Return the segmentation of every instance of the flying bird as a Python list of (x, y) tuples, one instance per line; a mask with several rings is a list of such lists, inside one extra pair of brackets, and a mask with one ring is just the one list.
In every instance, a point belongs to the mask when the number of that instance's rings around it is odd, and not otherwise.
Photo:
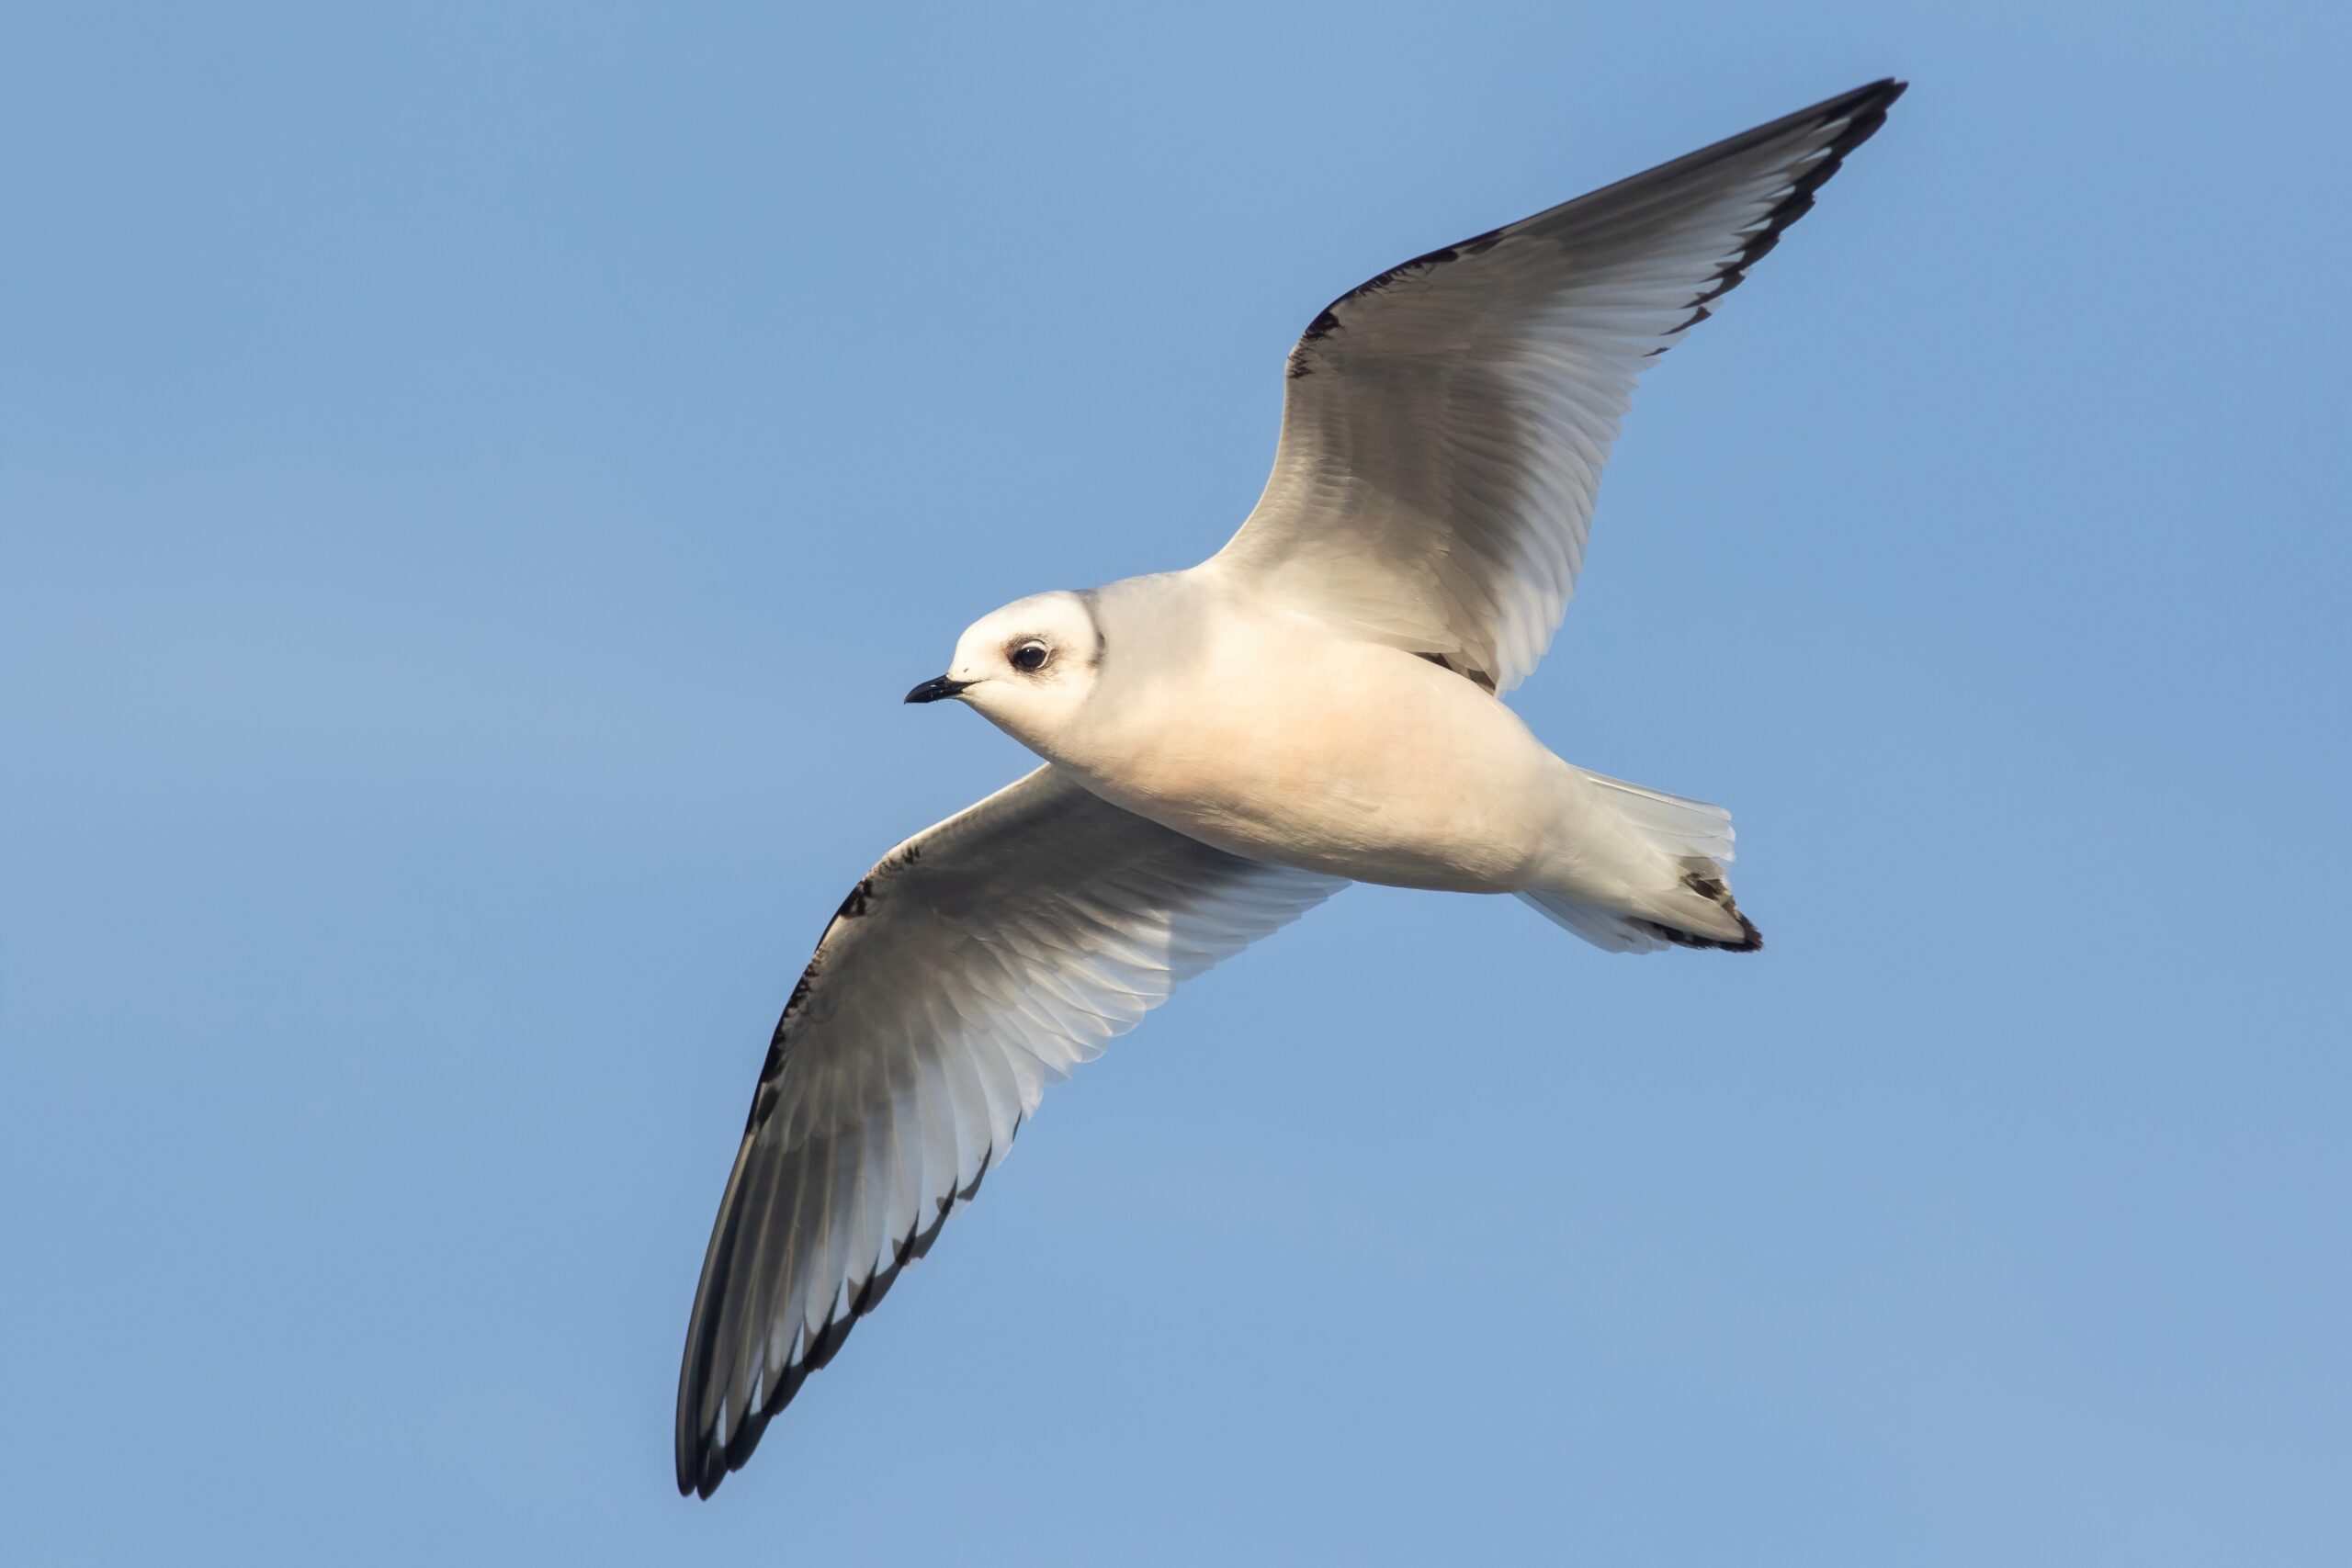
[(1757, 951), (1762, 939), (1729, 887), (1734, 833), (1725, 809), (1585, 771), (1554, 755), (1499, 699), (1533, 671), (1575, 591), (1601, 470), (1640, 371), (1712, 313), (1883, 119), (1905, 84), (1871, 84), (1555, 208), (1401, 264), (1347, 292), (1312, 320), (1288, 355), (1280, 443), (1264, 494), (1229, 543), (1197, 567), (1012, 603), (965, 630), (945, 671), (910, 691), (908, 703), (964, 702), (1045, 759), (1035, 772), (889, 851), (841, 904), (776, 1025), (712, 1232), (688, 1326), (674, 1425), (677, 1485), (706, 1496), (749, 1459), (767, 1426), (1001, 1160), (1043, 1093), (1192, 976), (1356, 881), (1517, 897), (1601, 949)]

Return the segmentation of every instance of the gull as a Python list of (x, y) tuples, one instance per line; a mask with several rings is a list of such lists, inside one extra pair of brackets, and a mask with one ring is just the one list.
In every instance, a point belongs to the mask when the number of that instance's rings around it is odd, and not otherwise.
[(1866, 85), (1555, 208), (1401, 264), (1343, 295), (1313, 319), (1288, 355), (1283, 423), (1271, 479), (1237, 535), (1193, 569), (1018, 600), (965, 630), (945, 672), (915, 686), (906, 702), (962, 701), (1045, 759), (1035, 772), (889, 851), (842, 902), (775, 1026), (708, 1246), (688, 1327), (674, 1425), (677, 1484), (705, 1497), (747, 1461), (770, 1422), (1001, 1162), (1043, 1093), (1199, 972), (1292, 920), (1351, 881), (1521, 897), (1574, 934), (1607, 951), (1758, 950), (1762, 938), (1729, 889), (1733, 833), (1727, 810), (1583, 770), (1554, 755), (1499, 698), (1532, 672), (1560, 622), (1581, 566), (1600, 476), (1640, 371), (1717, 309), (1905, 91), (1894, 79)]

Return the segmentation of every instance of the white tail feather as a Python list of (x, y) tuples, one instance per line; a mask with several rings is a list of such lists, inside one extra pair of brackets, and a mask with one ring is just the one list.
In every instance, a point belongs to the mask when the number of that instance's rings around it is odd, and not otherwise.
[(1525, 891), (1518, 896), (1559, 926), (1605, 952), (1645, 953), (1659, 951), (1672, 945), (1652, 923), (1547, 894)]
[(1726, 865), (1735, 859), (1735, 835), (1729, 809), (1720, 806), (1663, 793), (1624, 781), (1588, 772), (1585, 777), (1600, 787), (1629, 824), (1656, 840), (1678, 859), (1696, 855)]
[(1524, 891), (1519, 896), (1557, 924), (1607, 952), (1651, 952), (1673, 945), (1752, 952), (1762, 944), (1755, 926), (1740, 913), (1729, 891), (1726, 866), (1734, 859), (1736, 837), (1728, 809), (1589, 772), (1583, 776), (1600, 790), (1594, 801), (1640, 848), (1637, 867), (1627, 867), (1623, 897), (1600, 893), (1589, 884), (1574, 889)]

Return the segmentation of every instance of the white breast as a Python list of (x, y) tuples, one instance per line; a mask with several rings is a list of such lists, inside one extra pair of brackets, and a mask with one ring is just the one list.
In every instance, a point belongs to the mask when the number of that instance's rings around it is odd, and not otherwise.
[(1143, 816), (1232, 852), (1362, 880), (1464, 891), (1515, 890), (1553, 832), (1569, 771), (1501, 703), (1462, 676), (1396, 649), (1345, 638), (1186, 575), (1190, 581), (1152, 578), (1149, 597), (1105, 592), (1106, 651), (1101, 677), (1078, 722), (1040, 748), (1095, 792)]

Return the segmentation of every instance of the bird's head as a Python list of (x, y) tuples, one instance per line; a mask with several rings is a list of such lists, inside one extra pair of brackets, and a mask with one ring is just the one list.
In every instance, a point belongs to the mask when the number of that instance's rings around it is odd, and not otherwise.
[(950, 697), (964, 701), (1013, 737), (1040, 750), (1070, 718), (1092, 689), (1103, 650), (1103, 638), (1088, 596), (1058, 590), (1017, 601), (977, 621), (961, 635), (945, 674), (920, 683), (906, 694), (907, 703), (929, 703)]

